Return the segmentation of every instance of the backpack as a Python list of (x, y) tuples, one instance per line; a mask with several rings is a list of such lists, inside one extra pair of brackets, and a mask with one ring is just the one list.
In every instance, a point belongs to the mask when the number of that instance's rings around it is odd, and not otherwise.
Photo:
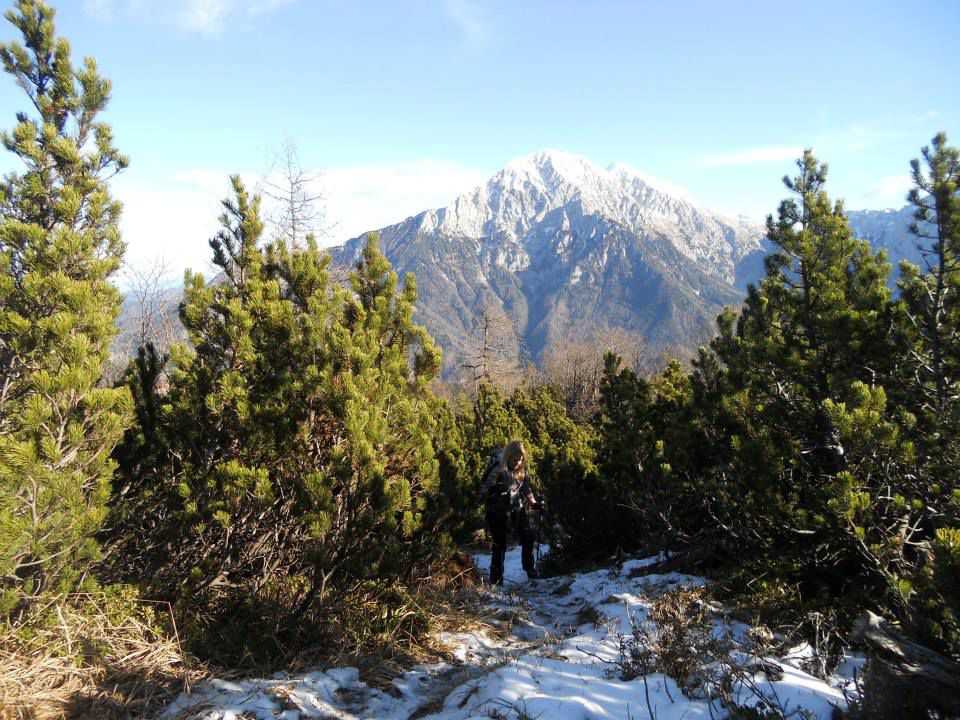
[(500, 448), (492, 452), (487, 456), (481, 476), (479, 484), (483, 498), (488, 499), (502, 462), (502, 456), (503, 450)]
[(520, 509), (520, 495), (518, 491), (511, 491), (497, 484), (502, 467), (502, 450), (496, 450), (489, 455), (485, 463), (484, 473), (481, 479), (481, 491), (485, 504), (487, 512), (506, 513), (514, 509)]

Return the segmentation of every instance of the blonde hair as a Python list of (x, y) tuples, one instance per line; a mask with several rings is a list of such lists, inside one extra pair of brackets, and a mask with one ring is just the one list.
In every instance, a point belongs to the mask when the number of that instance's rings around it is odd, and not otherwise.
[(512, 472), (513, 464), (518, 457), (525, 460), (525, 450), (522, 443), (517, 439), (508, 443), (505, 447), (502, 454), (502, 461), (505, 468)]

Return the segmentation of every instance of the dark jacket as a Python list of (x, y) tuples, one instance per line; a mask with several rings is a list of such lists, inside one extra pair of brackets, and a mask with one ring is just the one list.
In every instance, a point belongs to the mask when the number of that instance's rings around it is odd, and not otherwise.
[(523, 508), (523, 500), (532, 501), (534, 497), (529, 477), (525, 467), (517, 474), (512, 473), (504, 467), (498, 466), (491, 470), (483, 484), (483, 488), (485, 492), (486, 506), (488, 512), (501, 512), (505, 514)]

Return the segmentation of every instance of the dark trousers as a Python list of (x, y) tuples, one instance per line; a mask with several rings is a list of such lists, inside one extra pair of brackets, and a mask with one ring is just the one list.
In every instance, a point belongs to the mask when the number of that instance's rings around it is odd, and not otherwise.
[(487, 508), (486, 521), (492, 540), (492, 553), (490, 573), (490, 583), (496, 585), (502, 584), (504, 567), (504, 560), (507, 547), (507, 538), (508, 526), (512, 526), (521, 544), (521, 556), (523, 569), (528, 573), (535, 568), (534, 555), (534, 545), (536, 536), (531, 526), (528, 514), (523, 508), (511, 512)]

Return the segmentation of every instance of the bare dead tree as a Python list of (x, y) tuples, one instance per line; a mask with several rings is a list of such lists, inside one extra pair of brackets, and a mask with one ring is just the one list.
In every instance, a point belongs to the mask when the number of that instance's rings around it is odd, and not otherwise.
[(119, 332), (113, 343), (110, 365), (105, 374), (107, 382), (113, 382), (119, 379), (131, 358), (136, 355), (138, 349), (151, 343), (161, 356), (165, 355), (173, 344), (185, 340), (185, 332), (179, 320), (178, 313), (181, 291), (174, 281), (168, 263), (161, 258), (142, 265), (126, 265), (122, 273), (127, 290), (121, 315)]
[(277, 237), (285, 238), (292, 248), (302, 248), (309, 235), (326, 235), (330, 229), (326, 221), (325, 195), (318, 187), (323, 173), (304, 169), (301, 163), (296, 143), (291, 138), (284, 138), (282, 145), (271, 161), (258, 189), (272, 207), (267, 214), (267, 222)]
[(182, 334), (178, 327), (177, 312), (180, 295), (171, 282), (169, 264), (164, 260), (160, 259), (144, 267), (129, 267), (127, 270), (132, 296), (136, 304), (135, 347), (145, 346), (150, 341), (159, 350), (169, 348)]
[(582, 418), (588, 417), (599, 408), (600, 386), (604, 369), (604, 355), (608, 352), (613, 352), (622, 358), (625, 366), (640, 374), (644, 373), (650, 364), (648, 349), (642, 336), (619, 328), (608, 328), (595, 331), (588, 335), (566, 334), (553, 340), (544, 353), (543, 360), (543, 377), (545, 381), (559, 387), (571, 416)]
[(523, 378), (523, 355), (522, 344), (513, 323), (501, 307), (491, 301), (487, 301), (482, 308), (478, 319), (474, 341), (474, 351), (468, 355), (468, 361), (462, 364), (463, 369), (469, 370), (475, 397), (481, 384), (486, 383), (508, 391), (517, 386)]

